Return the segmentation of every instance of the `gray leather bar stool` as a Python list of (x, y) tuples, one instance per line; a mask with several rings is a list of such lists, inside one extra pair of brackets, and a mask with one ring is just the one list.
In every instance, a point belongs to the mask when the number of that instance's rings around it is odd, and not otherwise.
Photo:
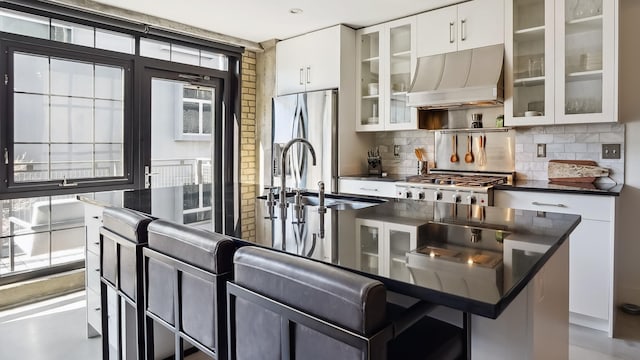
[[(419, 350), (404, 353), (420, 355), (416, 358), (427, 358), (441, 347), (441, 341), (450, 339), (440, 338), (436, 344), (429, 341), (433, 333), (446, 331), (453, 338), (460, 338), (461, 330), (451, 325), (423, 316), (434, 306), (420, 302), (394, 316), (395, 311), (388, 311), (387, 294), (385, 287), (381, 282), (344, 270), (293, 255), (260, 248), (247, 246), (237, 250), (234, 259), (234, 282), (227, 283), (229, 359), (258, 359), (262, 360), (299, 359), (311, 360), (322, 359), (340, 360), (385, 359), (406, 359), (388, 352), (388, 342), (410, 332), (415, 324), (422, 324), (420, 341), (413, 346)], [(455, 358), (460, 355), (459, 351), (451, 357), (444, 357), (439, 359)]]
[[(102, 319), (102, 341), (103, 359), (134, 359), (141, 360), (145, 359), (144, 347), (138, 345), (144, 343), (144, 322), (142, 264), (142, 249), (147, 243), (147, 227), (152, 219), (145, 215), (128, 209), (107, 207), (103, 211), (103, 225), (100, 230), (101, 297)], [(110, 314), (111, 309), (115, 312)]]
[(158, 323), (174, 333), (174, 359), (183, 359), (185, 352), (184, 340), (210, 357), (217, 359), (226, 359), (227, 355), (226, 319), (225, 314), (226, 305), (225, 284), (231, 278), (235, 246), (233, 241), (222, 235), (162, 220), (155, 220), (149, 226), (149, 247), (144, 250), (145, 269), (146, 309), (147, 355), (149, 359), (154, 359), (154, 323)]

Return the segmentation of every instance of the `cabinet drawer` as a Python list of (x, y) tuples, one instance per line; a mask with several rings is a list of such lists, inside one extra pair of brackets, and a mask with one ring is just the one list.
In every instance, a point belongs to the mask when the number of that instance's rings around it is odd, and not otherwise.
[(338, 187), (338, 191), (342, 193), (354, 194), (381, 197), (387, 197), (391, 198), (395, 197), (395, 182), (381, 181), (373, 181), (350, 179), (339, 179)]
[(100, 290), (100, 267), (99, 256), (91, 252), (87, 252), (86, 265), (86, 278), (87, 288), (97, 292), (101, 291)]
[(580, 215), (585, 219), (607, 221), (611, 221), (614, 217), (614, 198), (607, 196), (598, 196), (582, 195), (521, 191), (511, 191), (499, 190), (494, 192), (494, 206), (499, 207), (539, 211), (554, 212)]
[(96, 331), (101, 332), (101, 302), (99, 292), (91, 290), (86, 290), (87, 302), (87, 323), (93, 327)]

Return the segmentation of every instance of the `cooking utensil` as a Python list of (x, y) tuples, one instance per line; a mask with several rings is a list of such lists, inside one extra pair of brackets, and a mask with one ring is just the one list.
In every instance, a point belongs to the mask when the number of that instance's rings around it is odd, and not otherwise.
[(469, 135), (467, 137), (467, 152), (465, 155), (465, 162), (468, 163), (473, 163), (474, 161), (474, 157), (472, 153), (472, 137), (473, 136)]
[(459, 159), (457, 153), (457, 135), (453, 135), (452, 138), (452, 145), (453, 149), (452, 150), (452, 154), (450, 160), (453, 163), (455, 163), (459, 161)]
[(479, 139), (479, 148), (478, 165), (483, 166), (486, 164), (486, 154), (484, 150), (484, 143), (483, 136), (479, 136), (478, 141)]
[(414, 152), (418, 161), (423, 161), (423, 158), (421, 150), (419, 148), (415, 148)]

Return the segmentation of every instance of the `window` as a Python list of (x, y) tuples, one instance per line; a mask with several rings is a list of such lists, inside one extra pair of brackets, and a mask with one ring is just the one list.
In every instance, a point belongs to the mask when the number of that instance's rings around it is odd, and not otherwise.
[[(213, 117), (212, 106), (214, 89), (210, 88), (203, 88), (195, 86), (189, 86), (185, 85), (183, 88), (182, 99), (182, 116), (180, 117), (182, 124), (179, 139), (197, 140), (197, 135), (210, 135), (212, 131)], [(209, 140), (211, 136), (204, 136), (202, 140)]]
[(67, 180), (124, 177), (124, 88), (125, 68), (117, 66), (16, 51), (13, 55), (13, 145), (8, 152), (13, 161), (13, 184)]

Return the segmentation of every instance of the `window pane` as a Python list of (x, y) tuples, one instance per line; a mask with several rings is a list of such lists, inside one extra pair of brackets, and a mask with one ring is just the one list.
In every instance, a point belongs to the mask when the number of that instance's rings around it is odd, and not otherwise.
[(117, 100), (123, 100), (124, 96), (124, 69), (119, 67), (95, 65), (95, 97), (97, 98)]
[(185, 102), (183, 104), (183, 133), (194, 134), (199, 134), (199, 103)]
[(96, 29), (95, 34), (96, 48), (131, 54), (134, 54), (135, 48), (135, 42), (133, 36), (101, 29)]
[(93, 100), (88, 99), (51, 96), (51, 142), (91, 142), (93, 139)]
[(42, 17), (20, 12), (13, 11), (5, 9), (0, 9), (0, 31), (16, 34), (30, 36), (45, 39), (49, 39), (49, 19), (45, 17)]
[(91, 97), (93, 96), (93, 64), (59, 59), (51, 58), (51, 94), (60, 95)]
[(200, 59), (201, 59), (200, 65), (203, 67), (215, 69), (223, 71), (228, 71), (228, 60), (227, 56), (220, 54), (205, 51), (201, 51), (201, 55)]
[(15, 236), (14, 238), (16, 254), (15, 255), (15, 270), (16, 272), (40, 268), (49, 267), (50, 235), (49, 231), (42, 233), (32, 233), (27, 235)]
[(198, 66), (199, 64), (199, 50), (197, 49), (172, 44), (171, 51), (171, 61), (181, 63), (193, 65)]
[(123, 176), (123, 144), (95, 144), (95, 177), (102, 177)]
[(14, 146), (14, 182), (20, 182), (43, 181), (49, 180), (49, 167), (48, 162), (49, 146), (46, 144), (22, 144), (16, 143)]
[(51, 144), (51, 179), (62, 179), (66, 177), (67, 179), (80, 178), (89, 178), (93, 176), (92, 166), (93, 156), (93, 145), (89, 144)]
[[(84, 227), (78, 227), (76, 228), (60, 230), (51, 232), (51, 265), (68, 263), (83, 260), (84, 258), (84, 253), (85, 231)], [(74, 221), (74, 218), (64, 220), (66, 223)], [(79, 225), (85, 219), (81, 218), (79, 219)]]
[(16, 93), (14, 96), (14, 142), (47, 142), (49, 139), (49, 97), (46, 95), (37, 95)]
[(185, 86), (183, 92), (183, 97), (185, 98), (196, 99), (197, 97), (197, 89), (195, 88)]
[(151, 39), (141, 38), (140, 41), (140, 55), (142, 56), (164, 60), (169, 61), (170, 59), (170, 43), (152, 40)]
[(13, 57), (14, 59), (14, 91), (19, 92), (27, 92), (41, 94), (49, 94), (49, 60), (47, 56), (30, 55), (16, 52)]
[(211, 104), (203, 104), (203, 133), (208, 134), (212, 134), (213, 116), (212, 118)]
[(101, 100), (95, 100), (95, 131), (94, 138), (96, 142), (101, 142), (110, 143), (123, 141), (123, 103), (119, 101)]
[(78, 24), (52, 19), (51, 34), (51, 40), (55, 40), (57, 41), (90, 47), (94, 47), (94, 29), (95, 28)]

